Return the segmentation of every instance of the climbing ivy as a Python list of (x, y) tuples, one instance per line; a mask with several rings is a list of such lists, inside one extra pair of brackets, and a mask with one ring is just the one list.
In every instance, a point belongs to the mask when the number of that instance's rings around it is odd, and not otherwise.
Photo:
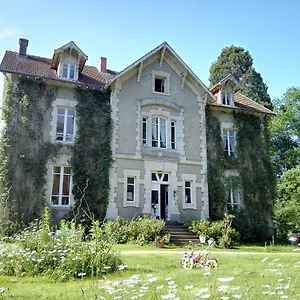
[[(234, 159), (227, 156), (223, 149), (220, 123), (217, 117), (208, 109), (206, 113), (207, 129), (208, 182), (210, 205), (210, 217), (213, 219), (218, 219), (223, 215), (227, 208), (227, 191), (231, 188), (241, 188), (244, 207), (243, 211), (233, 212), (236, 214), (235, 225), (241, 233), (243, 239), (248, 240), (257, 240), (261, 238), (267, 227), (266, 219), (271, 217), (272, 207), (275, 191), (275, 177), (272, 168), (269, 153), (269, 138), (267, 121), (253, 115), (234, 112), (233, 116), (235, 125), (237, 132), (237, 153)], [(238, 170), (239, 176), (232, 176), (225, 178), (224, 172), (231, 169)]]
[(76, 221), (88, 223), (93, 219), (102, 219), (105, 217), (108, 204), (110, 187), (109, 178), (109, 172), (112, 162), (111, 144), (112, 132), (112, 124), (110, 104), (110, 91), (94, 90), (81, 88), (77, 88), (76, 92), (77, 96), (76, 116), (77, 120), (76, 124), (77, 128), (77, 132), (73, 149), (73, 153), (71, 161), (73, 176), (73, 192), (75, 203), (73, 210), (73, 217), (75, 217)]
[(210, 216), (213, 220), (218, 219), (222, 217), (227, 205), (225, 184), (223, 178), (226, 166), (226, 161), (224, 153), (221, 132), (220, 123), (217, 117), (216, 118), (208, 108), (206, 111), (206, 127), (207, 141), (208, 179), (209, 205), (210, 212)]
[(25, 224), (39, 217), (45, 204), (46, 164), (49, 158), (54, 157), (59, 149), (59, 146), (50, 143), (50, 138), (49, 131), (44, 130), (49, 127), (51, 115), (50, 107), (56, 96), (56, 90), (47, 86), (43, 81), (22, 78), (16, 83), (6, 80), (2, 111), (3, 127), (0, 148), (0, 186), (1, 192), (0, 199), (1, 205), (0, 218), (2, 232), (18, 229), (21, 224)]
[(235, 112), (233, 115), (237, 129), (237, 163), (243, 196), (243, 202), (246, 209), (241, 213), (242, 218), (236, 222), (242, 222), (244, 228), (248, 228), (248, 236), (256, 240), (262, 237), (267, 227), (266, 219), (271, 218), (273, 202), (275, 194), (276, 181), (274, 171), (272, 168), (269, 152), (269, 145), (268, 120), (264, 120), (253, 115), (239, 113)]

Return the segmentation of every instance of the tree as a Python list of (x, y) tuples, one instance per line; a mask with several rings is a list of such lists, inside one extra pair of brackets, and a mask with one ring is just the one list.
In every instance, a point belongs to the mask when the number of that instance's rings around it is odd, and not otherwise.
[(300, 88), (290, 87), (281, 99), (274, 102), (275, 108), (275, 112), (277, 113), (277, 117), (272, 119), (269, 126), (271, 139), (271, 154), (274, 165), (276, 169), (277, 176), (280, 177), (284, 172), (293, 168), (300, 163)]
[(221, 53), (216, 62), (213, 63), (210, 68), (210, 84), (213, 85), (217, 83), (224, 78), (229, 74), (233, 75), (238, 81), (241, 85), (241, 92), (248, 97), (261, 104), (271, 109), (272, 109), (272, 105), (270, 97), (267, 91), (268, 87), (263, 81), (262, 76), (254, 69), (253, 64), (253, 60), (251, 54), (243, 48), (232, 45), (232, 46), (224, 48)]
[(274, 208), (274, 216), (276, 232), (277, 236), (281, 238), (285, 238), (292, 233), (299, 232), (300, 230), (300, 167), (299, 165), (287, 171), (281, 177), (277, 187), (277, 197)]

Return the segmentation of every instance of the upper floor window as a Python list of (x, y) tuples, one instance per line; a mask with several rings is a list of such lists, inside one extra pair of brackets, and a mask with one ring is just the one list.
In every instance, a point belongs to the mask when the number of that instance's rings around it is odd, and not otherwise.
[(233, 94), (229, 92), (222, 92), (221, 95), (221, 103), (225, 105), (234, 105), (233, 98)]
[(75, 80), (76, 78), (76, 65), (74, 64), (63, 63), (62, 70), (62, 76), (63, 78)]
[(167, 123), (165, 118), (155, 117), (153, 117), (152, 120), (152, 147), (159, 148), (166, 148), (167, 142), (167, 128), (166, 123)]
[(162, 71), (154, 71), (153, 69), (152, 74), (152, 91), (156, 93), (159, 93), (169, 95), (170, 79), (170, 74)]
[(75, 110), (70, 108), (62, 108), (58, 107), (57, 110), (57, 114), (56, 135), (56, 139), (57, 141), (68, 142), (74, 142), (74, 138), (75, 118)]
[(225, 130), (227, 129), (223, 130), (223, 134), (224, 150), (227, 154), (229, 156), (234, 158), (236, 155), (236, 132), (232, 130)]
[(240, 189), (238, 188), (232, 189), (234, 188), (230, 188), (228, 191), (227, 198), (227, 209), (230, 210), (238, 210), (240, 207), (241, 198), (240, 195)]
[(51, 204), (57, 206), (69, 206), (70, 204), (71, 192), (71, 167), (67, 166), (54, 166), (53, 169), (53, 181), (52, 185)]
[(151, 146), (155, 148), (167, 148), (175, 150), (176, 148), (176, 120), (171, 120), (167, 118), (155, 116), (152, 117), (150, 116), (148, 117), (142, 117), (142, 142), (144, 147)]

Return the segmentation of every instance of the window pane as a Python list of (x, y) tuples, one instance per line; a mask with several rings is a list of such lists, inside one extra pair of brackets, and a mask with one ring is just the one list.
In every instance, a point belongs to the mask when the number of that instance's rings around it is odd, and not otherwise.
[(175, 138), (176, 140), (175, 133), (176, 135), (175, 130), (175, 123), (173, 120), (171, 123), (171, 148), (174, 149), (176, 148), (176, 142)]
[(159, 119), (160, 123), (160, 147), (162, 148), (166, 148), (166, 119), (159, 118), (161, 119)]
[(152, 146), (154, 147), (158, 147), (158, 118), (152, 118)]
[(185, 181), (185, 187), (191, 187), (191, 182), (189, 181)]
[(70, 71), (69, 78), (71, 79), (75, 79), (75, 65), (72, 65), (71, 63), (70, 67)]
[(54, 205), (58, 205), (59, 203), (59, 197), (57, 196), (52, 196), (51, 200), (51, 204)]
[(64, 167), (64, 174), (71, 174), (71, 167)]
[(54, 166), (54, 167), (53, 171), (54, 169), (53, 173), (60, 174), (61, 169), (62, 168), (58, 166)]
[(60, 179), (60, 175), (58, 174), (53, 174), (53, 182), (52, 191), (52, 195), (59, 195), (59, 191)]
[(164, 92), (163, 89), (163, 84), (162, 82), (163, 80), (159, 78), (155, 78), (155, 91), (158, 92)]
[(168, 174), (164, 174), (163, 181), (168, 181)]
[(65, 113), (65, 109), (61, 108), (57, 108), (57, 111), (58, 115), (63, 115), (63, 117)]
[(68, 64), (63, 64), (63, 72), (62, 76), (65, 78), (68, 78)]
[(66, 137), (66, 141), (73, 141), (74, 125), (74, 117), (70, 116), (68, 116), (67, 119)]
[(128, 177), (127, 179), (127, 183), (130, 184), (134, 184), (134, 178), (132, 177)]
[(152, 181), (157, 181), (157, 178), (156, 173), (152, 173)]
[(76, 117), (75, 116), (75, 110), (73, 109), (68, 109), (67, 112), (68, 116)]
[(233, 201), (232, 201), (235, 206), (237, 206), (239, 203), (239, 191), (238, 189), (234, 189), (233, 192)]
[(134, 185), (129, 184), (128, 186), (127, 184), (127, 201), (134, 201)]
[(190, 188), (185, 188), (185, 203), (191, 203), (191, 192)]
[(63, 186), (62, 195), (64, 196), (68, 196), (70, 191), (70, 175), (66, 174), (65, 173), (63, 180)]
[(143, 144), (146, 145), (147, 143), (147, 118), (143, 118), (143, 127), (142, 132)]
[(62, 196), (62, 205), (69, 205), (69, 197), (64, 196), (63, 198)]

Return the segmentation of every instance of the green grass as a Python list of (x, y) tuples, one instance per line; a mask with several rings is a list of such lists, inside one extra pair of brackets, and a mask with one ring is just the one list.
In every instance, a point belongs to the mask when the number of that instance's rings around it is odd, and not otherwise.
[[(202, 299), (196, 296), (200, 289), (208, 288), (207, 292), (200, 295), (210, 294), (210, 299), (218, 299), (225, 296), (234, 299), (232, 295), (241, 295), (241, 299), (283, 299), (282, 296), (288, 296), (288, 299), (300, 299), (300, 252), (291, 251), (284, 255), (277, 256), (276, 254), (264, 253), (253, 255), (246, 252), (241, 255), (230, 255), (218, 253), (213, 253), (219, 262), (219, 269), (211, 271), (211, 276), (204, 276), (206, 271), (201, 269), (185, 270), (179, 266), (181, 255), (172, 253), (167, 254), (129, 253), (123, 255), (124, 261), (129, 268), (110, 275), (105, 278), (71, 280), (67, 282), (54, 281), (46, 277), (31, 278), (27, 277), (0, 277), (0, 286), (6, 290), (1, 294), (0, 299), (106, 299), (114, 299), (119, 295), (123, 299), (130, 299), (140, 294), (144, 294), (138, 299), (162, 299), (161, 295), (169, 294), (167, 278), (171, 278), (177, 286), (177, 291), (175, 299)], [(125, 281), (135, 274), (140, 275), (140, 283), (136, 284), (131, 288), (124, 285)], [(107, 286), (120, 291), (110, 295), (98, 286)], [(116, 247), (128, 251), (139, 248), (127, 245)], [(233, 277), (231, 282), (220, 282), (217, 278), (228, 278)], [(217, 290), (222, 286), (228, 286), (226, 294)], [(140, 292), (142, 285), (147, 283), (148, 291)], [(154, 283), (149, 282), (150, 275), (158, 279)], [(152, 248), (148, 246), (140, 248), (147, 250)], [(264, 296), (263, 292), (275, 292)], [(157, 290), (156, 287), (163, 285), (162, 289)], [(269, 257), (264, 263), (261, 259)], [(270, 288), (262, 287), (269, 284)], [(186, 285), (191, 288), (186, 290)], [(239, 288), (236, 292), (233, 288)], [(282, 291), (282, 295), (277, 293)]]

